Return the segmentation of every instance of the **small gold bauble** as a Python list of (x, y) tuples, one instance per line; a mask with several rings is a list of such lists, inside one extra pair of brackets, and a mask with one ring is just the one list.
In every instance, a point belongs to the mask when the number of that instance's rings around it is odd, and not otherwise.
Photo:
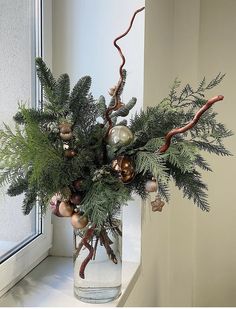
[(82, 215), (79, 213), (74, 213), (71, 218), (71, 222), (72, 226), (76, 229), (83, 229), (88, 223), (88, 218), (86, 216)]
[(62, 140), (67, 141), (72, 139), (73, 135), (73, 133), (71, 132), (67, 133), (60, 133), (60, 136)]
[(73, 210), (73, 209), (68, 202), (64, 201), (62, 201), (59, 205), (58, 210), (61, 216), (64, 217), (71, 217), (74, 211)]
[(133, 134), (131, 130), (128, 127), (120, 125), (119, 126), (115, 126), (110, 130), (108, 134), (107, 143), (111, 146), (115, 146), (119, 145), (124, 146), (130, 144), (133, 140)]
[(112, 168), (119, 173), (119, 176), (121, 180), (125, 183), (131, 182), (135, 175), (134, 170), (133, 162), (131, 158), (127, 156), (120, 156), (113, 160), (112, 163)]
[(157, 181), (155, 180), (148, 180), (145, 185), (145, 188), (146, 192), (156, 192), (158, 187)]

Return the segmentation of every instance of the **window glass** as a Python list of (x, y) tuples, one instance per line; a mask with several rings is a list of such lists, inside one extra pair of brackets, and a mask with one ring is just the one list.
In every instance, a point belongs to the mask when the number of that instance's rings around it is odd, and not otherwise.
[[(0, 0), (0, 125), (1, 129), (4, 121), (13, 128), (14, 124), (12, 118), (16, 112), (19, 100), (31, 105), (35, 107), (35, 80), (34, 59), (36, 55), (36, 46), (38, 49), (38, 44), (35, 39), (36, 36), (35, 31), (39, 31), (35, 25), (35, 1), (31, 0)], [(9, 197), (6, 193), (6, 188), (2, 188), (0, 192), (0, 262), (4, 261), (9, 255), (13, 253), (40, 233), (40, 222), (37, 208), (32, 211), (28, 216), (23, 215), (21, 207), (23, 196)]]

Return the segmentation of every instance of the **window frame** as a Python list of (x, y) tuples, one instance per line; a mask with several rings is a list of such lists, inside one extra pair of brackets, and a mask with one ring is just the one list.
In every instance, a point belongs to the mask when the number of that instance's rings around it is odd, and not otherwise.
[[(49, 255), (49, 250), (52, 246), (52, 233), (51, 214), (49, 210), (47, 213), (41, 217), (42, 229), (40, 234), (32, 239), (31, 241), (22, 247), (3, 262), (0, 265), (1, 280), (0, 281), (0, 297), (6, 292), (29, 272), (38, 264)], [(31, 30), (35, 32), (36, 52), (36, 56), (42, 56), (48, 64), (52, 64), (52, 0), (34, 0), (33, 8), (35, 16), (35, 28)], [(32, 90), (32, 101), (36, 102), (35, 98), (41, 98), (41, 88), (37, 79), (35, 85)], [(36, 212), (39, 213), (39, 208), (37, 204), (36, 208)], [(33, 71), (32, 79), (36, 75)], [(38, 31), (35, 30), (37, 26)]]

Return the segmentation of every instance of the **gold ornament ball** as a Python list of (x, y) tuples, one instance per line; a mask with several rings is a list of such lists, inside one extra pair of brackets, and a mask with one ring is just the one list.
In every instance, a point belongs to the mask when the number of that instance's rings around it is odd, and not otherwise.
[(120, 125), (118, 126), (114, 126), (109, 132), (107, 141), (110, 146), (114, 146), (119, 145), (123, 146), (128, 145), (132, 142), (134, 137), (132, 132), (129, 128), (125, 126)]
[(74, 211), (73, 209), (68, 202), (64, 201), (62, 201), (59, 205), (58, 209), (59, 213), (62, 217), (71, 217)]
[(79, 213), (74, 213), (71, 218), (71, 222), (72, 226), (76, 229), (81, 229), (85, 228), (88, 223), (88, 218), (86, 216), (82, 215)]
[(113, 160), (112, 163), (112, 168), (119, 173), (119, 176), (121, 180), (125, 183), (131, 182), (135, 175), (134, 169), (133, 162), (131, 158), (127, 156), (120, 156), (116, 158), (118, 159)]
[(60, 133), (60, 136), (63, 141), (67, 141), (72, 139), (73, 135), (73, 133), (71, 132), (67, 133)]
[(145, 188), (146, 192), (156, 192), (158, 187), (157, 181), (155, 180), (148, 180), (145, 185)]

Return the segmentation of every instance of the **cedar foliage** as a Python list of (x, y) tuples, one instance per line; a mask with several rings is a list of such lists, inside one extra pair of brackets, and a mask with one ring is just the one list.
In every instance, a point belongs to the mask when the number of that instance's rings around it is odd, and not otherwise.
[[(210, 108), (201, 118), (195, 127), (190, 131), (174, 137), (171, 145), (165, 153), (161, 154), (157, 151), (163, 145), (165, 136), (171, 129), (183, 126), (193, 118), (197, 110), (206, 102), (205, 92), (218, 85), (225, 75), (219, 74), (209, 82), (204, 78), (194, 90), (189, 84), (180, 91), (181, 81), (175, 80), (168, 97), (154, 107), (148, 107), (146, 111), (141, 111), (135, 114), (128, 126), (134, 135), (134, 139), (128, 146), (118, 147), (112, 147), (106, 143), (106, 135), (108, 124), (105, 115), (107, 108), (114, 105), (114, 96), (107, 106), (104, 95), (95, 100), (90, 92), (91, 84), (91, 77), (85, 76), (80, 79), (70, 92), (70, 77), (64, 73), (56, 80), (41, 58), (36, 58), (37, 73), (42, 85), (44, 95), (43, 110), (36, 110), (20, 105), (14, 119), (16, 123), (14, 132), (7, 124), (0, 132), (0, 185), (10, 184), (7, 193), (12, 196), (24, 193), (23, 210), (24, 214), (29, 214), (38, 199), (44, 211), (48, 202), (53, 195), (58, 192), (74, 192), (73, 181), (77, 179), (83, 179), (81, 190), (82, 201), (80, 207), (92, 223), (96, 224), (98, 229), (107, 224), (109, 218), (113, 218), (120, 209), (123, 204), (131, 198), (132, 193), (138, 193), (144, 200), (148, 195), (144, 187), (147, 180), (155, 176), (159, 185), (159, 193), (164, 200), (168, 201), (170, 196), (169, 189), (169, 182), (173, 180), (178, 188), (183, 191), (183, 195), (191, 200), (203, 210), (208, 211), (209, 207), (207, 200), (207, 186), (202, 182), (200, 170), (212, 171), (202, 154), (203, 150), (217, 155), (226, 156), (232, 155), (223, 145), (224, 138), (231, 136), (232, 132), (216, 119), (217, 113)], [(119, 176), (112, 168), (112, 160), (122, 155), (131, 156), (135, 170), (135, 178), (126, 185), (120, 180)], [(110, 114), (113, 124), (128, 125), (125, 118), (136, 103), (136, 98), (132, 98), (127, 104)], [(70, 141), (61, 140), (59, 127), (63, 123), (70, 123), (73, 136)], [(76, 156), (69, 158), (65, 156), (64, 145), (76, 151)], [(123, 70), (124, 81), (119, 91), (120, 97), (125, 86), (126, 76), (127, 71)], [(104, 123), (100, 123), (99, 116)], [(68, 198), (68, 194), (63, 195)]]

